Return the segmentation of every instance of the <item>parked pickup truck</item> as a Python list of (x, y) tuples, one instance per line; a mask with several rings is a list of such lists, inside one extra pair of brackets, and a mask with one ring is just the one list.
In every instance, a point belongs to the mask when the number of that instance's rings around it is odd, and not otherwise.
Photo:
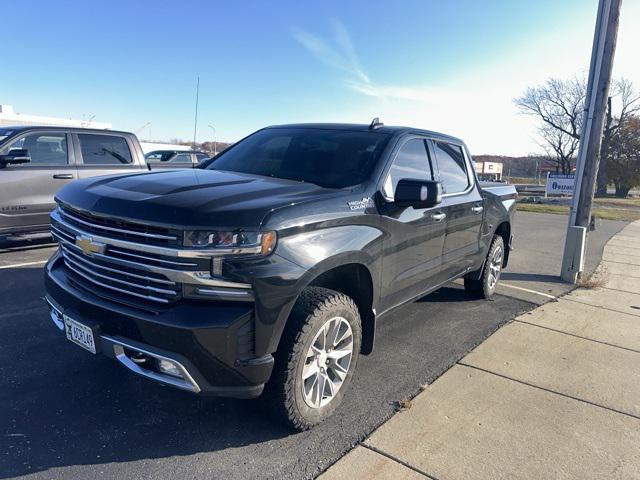
[[(19, 239), (49, 236), (49, 214), (55, 207), (54, 196), (57, 190), (73, 180), (108, 174), (137, 172), (149, 170), (137, 137), (131, 133), (107, 130), (59, 127), (22, 126), (0, 128), (0, 237)], [(172, 164), (169, 168), (180, 168), (182, 164)]]
[(264, 128), (235, 144), (204, 169), (124, 175), (75, 181), (57, 193), (57, 208), (52, 214), (52, 231), (60, 246), (45, 268), (46, 297), (52, 320), (68, 339), (91, 352), (110, 356), (136, 374), (195, 393), (247, 398), (265, 394), (271, 413), (277, 413), (296, 429), (306, 429), (326, 418), (340, 405), (354, 374), (359, 355), (372, 353), (377, 320), (395, 308), (420, 297), (461, 276), (467, 293), (474, 298), (490, 298), (509, 258), (516, 193), (512, 186), (501, 185), (482, 187), (478, 184), (467, 148), (461, 140), (433, 132), (401, 127), (387, 127), (375, 122), (371, 126), (332, 124), (290, 125)]

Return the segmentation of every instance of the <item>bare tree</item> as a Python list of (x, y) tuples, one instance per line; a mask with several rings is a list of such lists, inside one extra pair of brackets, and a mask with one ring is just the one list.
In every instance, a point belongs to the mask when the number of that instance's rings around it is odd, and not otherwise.
[(540, 144), (554, 159), (562, 173), (566, 174), (571, 172), (580, 136), (585, 97), (585, 82), (583, 78), (575, 77), (568, 80), (550, 78), (541, 86), (528, 88), (521, 97), (517, 97), (514, 101), (522, 113), (537, 117), (542, 122), (538, 129), (541, 139)]
[(538, 129), (541, 139), (538, 143), (548, 156), (546, 163), (554, 165), (557, 172), (564, 174), (570, 174), (572, 170), (577, 149), (579, 144), (579, 140), (565, 132), (552, 127), (548, 124), (544, 124)]
[[(521, 112), (538, 117), (541, 123), (539, 130), (542, 140), (542, 144), (553, 151), (557, 163), (562, 166), (566, 161), (565, 154), (568, 152), (577, 153), (578, 143), (573, 144), (569, 138), (579, 141), (581, 131), (586, 88), (586, 80), (582, 77), (574, 77), (567, 80), (550, 78), (543, 85), (528, 88), (523, 95), (513, 100)], [(628, 118), (640, 112), (640, 96), (635, 90), (631, 82), (623, 78), (612, 81), (609, 108), (603, 132), (603, 140), (600, 153), (600, 163), (598, 175), (598, 195), (606, 195), (607, 185), (607, 173), (606, 165), (611, 138), (617, 129), (624, 125)]]
[(575, 77), (568, 80), (550, 78), (541, 86), (527, 88), (523, 95), (514, 100), (515, 104), (519, 107), (522, 113), (537, 116), (543, 123), (572, 137), (579, 139), (581, 127), (585, 96), (585, 82), (584, 78)]

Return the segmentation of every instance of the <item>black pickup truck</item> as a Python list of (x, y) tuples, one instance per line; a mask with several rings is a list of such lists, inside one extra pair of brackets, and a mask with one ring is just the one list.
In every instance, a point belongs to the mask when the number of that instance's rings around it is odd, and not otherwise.
[(245, 398), (266, 395), (272, 412), (278, 412), (296, 429), (306, 429), (323, 420), (338, 407), (354, 374), (359, 354), (372, 353), (377, 320), (393, 309), (462, 276), (467, 293), (477, 299), (491, 296), (510, 255), (516, 191), (505, 184), (479, 186), (470, 155), (462, 140), (433, 132), (403, 127), (386, 127), (374, 121), (371, 125), (307, 124), (263, 128), (237, 143), (204, 168), (166, 172), (136, 173), (75, 181), (57, 193), (57, 208), (52, 214), (52, 231), (61, 246), (45, 267), (46, 298), (53, 321), (67, 338), (88, 350), (110, 356), (135, 373), (195, 393)]

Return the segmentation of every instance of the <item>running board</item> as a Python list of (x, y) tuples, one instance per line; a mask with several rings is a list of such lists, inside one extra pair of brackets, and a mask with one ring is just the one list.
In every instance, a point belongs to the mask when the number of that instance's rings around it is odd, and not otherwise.
[(0, 237), (4, 240), (8, 242), (19, 242), (40, 240), (47, 239), (51, 239), (53, 243), (53, 238), (50, 232), (38, 232), (40, 233), (20, 234), (10, 234), (6, 236)]

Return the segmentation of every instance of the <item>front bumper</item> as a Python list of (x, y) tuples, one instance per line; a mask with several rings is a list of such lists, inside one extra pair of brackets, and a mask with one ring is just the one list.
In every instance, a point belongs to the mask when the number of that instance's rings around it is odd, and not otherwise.
[[(161, 383), (196, 393), (239, 398), (252, 398), (261, 394), (273, 368), (273, 357), (269, 355), (257, 357), (253, 353), (255, 342), (254, 308), (252, 303), (224, 303), (204, 301), (184, 300), (161, 312), (151, 312), (108, 301), (72, 284), (66, 276), (60, 256), (54, 255), (45, 268), (46, 299), (52, 312), (52, 319), (60, 329), (62, 315), (66, 315), (94, 329), (98, 351), (116, 360), (133, 372)], [(163, 358), (172, 363), (183, 373), (181, 377), (167, 375), (145, 367), (145, 362), (134, 361), (144, 357), (156, 361)]]

